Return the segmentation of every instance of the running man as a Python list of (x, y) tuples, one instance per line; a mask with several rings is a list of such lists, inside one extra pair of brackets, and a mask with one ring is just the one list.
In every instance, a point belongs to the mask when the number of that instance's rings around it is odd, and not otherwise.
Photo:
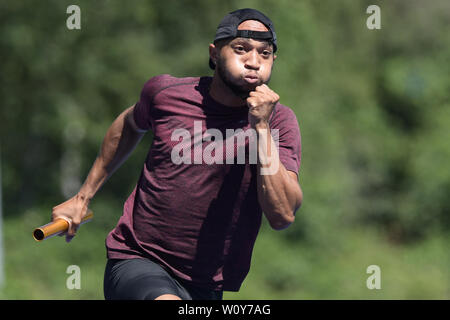
[[(210, 58), (209, 63), (214, 72), (213, 76), (178, 78), (167, 75), (154, 76), (144, 85), (139, 101), (118, 116), (107, 131), (99, 153), (83, 185), (74, 197), (53, 208), (52, 220), (62, 216), (72, 221), (65, 238), (68, 242), (72, 240), (92, 198), (118, 167), (124, 162), (147, 131), (151, 130), (154, 137), (136, 187), (124, 204), (123, 213), (116, 226), (106, 237), (107, 260), (104, 279), (104, 294), (106, 299), (222, 299), (223, 291), (238, 291), (249, 270), (253, 248), (261, 223), (263, 212), (273, 230), (283, 230), (294, 222), (296, 210), (301, 206), (303, 196), (298, 180), (301, 152), (301, 138), (296, 116), (290, 108), (279, 103), (279, 96), (268, 87), (277, 50), (277, 38), (271, 20), (259, 11), (252, 9), (242, 9), (230, 13), (219, 23), (214, 41), (209, 47)], [(239, 140), (239, 134), (253, 132), (257, 142), (257, 161), (251, 162), (251, 134)]]

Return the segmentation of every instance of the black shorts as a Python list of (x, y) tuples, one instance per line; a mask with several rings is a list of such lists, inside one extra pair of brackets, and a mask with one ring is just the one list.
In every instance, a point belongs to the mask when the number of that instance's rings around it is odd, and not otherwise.
[(185, 281), (176, 278), (158, 264), (148, 259), (140, 258), (123, 260), (113, 259), (109, 259), (106, 265), (104, 279), (104, 295), (106, 300), (152, 300), (164, 294), (172, 294), (177, 296), (184, 300), (222, 300), (223, 292), (193, 286)]

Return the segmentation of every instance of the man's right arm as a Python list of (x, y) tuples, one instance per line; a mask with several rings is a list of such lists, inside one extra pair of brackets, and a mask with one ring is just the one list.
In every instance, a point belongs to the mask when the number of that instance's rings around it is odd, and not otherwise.
[(66, 241), (68, 242), (74, 237), (82, 218), (86, 214), (90, 201), (101, 187), (108, 179), (123, 163), (129, 156), (144, 135), (146, 131), (139, 128), (135, 122), (133, 114), (135, 106), (131, 106), (119, 115), (114, 121), (108, 130), (102, 143), (100, 151), (84, 183), (77, 194), (73, 197), (65, 202), (53, 208), (52, 213), (52, 220), (62, 217), (68, 218), (71, 221), (69, 229), (66, 235)]

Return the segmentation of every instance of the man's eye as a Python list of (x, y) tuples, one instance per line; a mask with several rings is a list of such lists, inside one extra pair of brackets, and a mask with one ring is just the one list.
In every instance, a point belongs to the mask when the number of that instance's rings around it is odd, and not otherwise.
[(270, 51), (264, 50), (263, 53), (264, 56), (270, 56), (272, 52)]
[(240, 46), (237, 46), (236, 45), (235, 50), (239, 52), (244, 52), (245, 51), (244, 47)]

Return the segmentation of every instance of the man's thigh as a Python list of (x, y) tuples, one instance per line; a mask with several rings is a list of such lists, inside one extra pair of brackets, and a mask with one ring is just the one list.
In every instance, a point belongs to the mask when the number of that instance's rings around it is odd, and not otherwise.
[(133, 259), (119, 260), (111, 259), (106, 263), (104, 282), (104, 291), (105, 299), (110, 300), (153, 300), (157, 298), (173, 298), (176, 296), (184, 300), (192, 300), (190, 294), (159, 265), (150, 259)]

